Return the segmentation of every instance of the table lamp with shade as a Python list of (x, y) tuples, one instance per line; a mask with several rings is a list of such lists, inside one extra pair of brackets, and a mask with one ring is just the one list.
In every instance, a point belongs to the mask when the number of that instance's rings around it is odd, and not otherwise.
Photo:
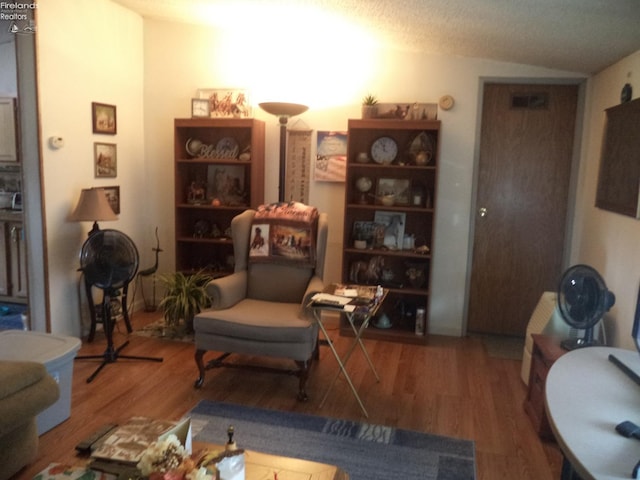
[(104, 188), (89, 188), (82, 189), (79, 201), (75, 209), (70, 216), (70, 220), (79, 222), (86, 221), (94, 221), (93, 226), (89, 233), (90, 236), (99, 231), (98, 221), (113, 221), (119, 219), (110, 206)]
[(280, 129), (279, 173), (279, 202), (284, 202), (286, 173), (286, 126), (290, 117), (299, 115), (308, 110), (307, 106), (301, 104), (281, 102), (265, 102), (258, 104), (262, 109), (268, 113), (279, 117)]

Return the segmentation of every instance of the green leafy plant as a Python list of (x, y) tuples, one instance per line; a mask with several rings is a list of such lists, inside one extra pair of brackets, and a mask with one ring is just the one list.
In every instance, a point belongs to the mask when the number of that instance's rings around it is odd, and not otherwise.
[(372, 94), (368, 94), (363, 98), (362, 103), (362, 105), (366, 105), (371, 106), (376, 105), (378, 102), (377, 98), (373, 95)]
[(211, 299), (208, 294), (206, 288), (207, 283), (213, 278), (202, 270), (195, 273), (186, 275), (181, 272), (160, 275), (159, 280), (166, 290), (165, 294), (158, 307), (163, 311), (166, 325), (177, 329), (182, 319), (188, 333), (193, 331), (193, 320), (195, 315), (205, 308), (211, 306)]

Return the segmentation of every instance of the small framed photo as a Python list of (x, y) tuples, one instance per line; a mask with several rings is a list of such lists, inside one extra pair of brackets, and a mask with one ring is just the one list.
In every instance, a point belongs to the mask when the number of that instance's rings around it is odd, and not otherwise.
[(102, 187), (104, 191), (108, 201), (111, 207), (115, 214), (120, 214), (120, 186), (108, 186), (106, 187)]
[(401, 205), (408, 205), (410, 200), (410, 195), (411, 191), (409, 179), (402, 179), (379, 178), (376, 191), (376, 197), (380, 199), (387, 196), (392, 196), (392, 204)]
[(252, 114), (248, 91), (243, 89), (233, 88), (222, 88), (218, 89), (199, 89), (197, 92), (197, 98), (201, 99), (205, 99), (209, 101), (210, 116), (213, 118), (250, 118)]
[(116, 144), (94, 142), (94, 167), (95, 177), (117, 177), (117, 157)]
[(92, 102), (92, 121), (93, 133), (115, 135), (117, 132), (116, 107), (115, 105), (110, 105), (96, 102)]
[(364, 241), (367, 246), (364, 248), (378, 248), (383, 245), (384, 237), (384, 232), (386, 225), (381, 223), (377, 223), (372, 221), (355, 221), (353, 225), (353, 237), (354, 241)]
[(384, 246), (392, 250), (402, 250), (406, 219), (406, 215), (404, 212), (384, 211), (375, 211), (374, 218), (374, 222), (380, 224), (384, 224), (383, 243)]

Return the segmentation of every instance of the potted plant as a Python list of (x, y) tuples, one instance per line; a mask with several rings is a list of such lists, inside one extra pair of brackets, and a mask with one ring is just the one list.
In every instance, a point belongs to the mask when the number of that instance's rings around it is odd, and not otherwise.
[(369, 119), (377, 117), (378, 107), (377, 108), (378, 101), (376, 97), (371, 94), (367, 94), (362, 101), (362, 119)]
[(186, 275), (181, 272), (160, 275), (159, 280), (166, 290), (165, 295), (159, 305), (159, 307), (164, 313), (165, 325), (172, 329), (177, 330), (180, 324), (180, 320), (184, 320), (184, 327), (187, 333), (193, 332), (193, 324), (194, 316), (203, 309), (211, 306), (211, 299), (208, 294), (206, 288), (207, 283), (213, 278), (202, 270), (195, 273)]

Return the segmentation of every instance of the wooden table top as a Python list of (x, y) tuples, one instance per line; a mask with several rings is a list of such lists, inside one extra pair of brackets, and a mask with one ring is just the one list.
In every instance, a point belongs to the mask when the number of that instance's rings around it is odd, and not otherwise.
[[(348, 474), (336, 466), (310, 461), (258, 452), (250, 450), (245, 450), (245, 480), (290, 480), (302, 478), (313, 480), (349, 480)], [(224, 450), (223, 446), (198, 442), (194, 442), (193, 447), (194, 452), (205, 449), (218, 450)]]

